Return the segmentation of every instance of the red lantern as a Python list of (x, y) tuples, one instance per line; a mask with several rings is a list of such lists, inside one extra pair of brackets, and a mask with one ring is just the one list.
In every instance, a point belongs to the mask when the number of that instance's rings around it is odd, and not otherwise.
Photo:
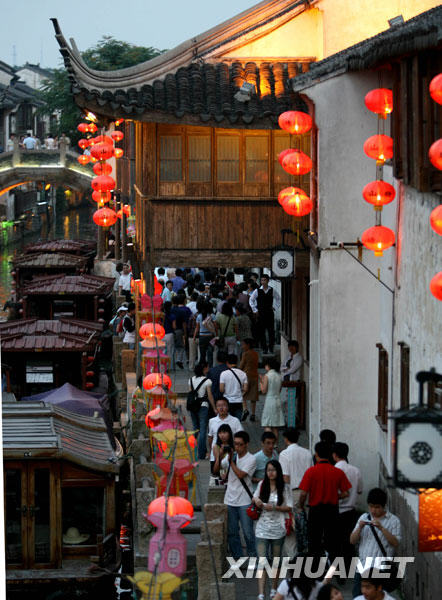
[(114, 148), (113, 153), (114, 157), (117, 158), (117, 159), (122, 157), (124, 153), (123, 149), (119, 148)]
[(103, 207), (95, 212), (93, 216), (93, 219), (96, 225), (104, 227), (108, 227), (114, 225), (117, 219), (115, 211), (107, 207)]
[(79, 147), (84, 150), (85, 149), (89, 146), (89, 140), (85, 139), (80, 139), (78, 143)]
[(107, 175), (101, 175), (94, 178), (91, 183), (92, 187), (96, 191), (112, 191), (115, 187), (115, 180), (111, 177)]
[(130, 206), (128, 205), (124, 205), (117, 213), (118, 218), (122, 219), (123, 213), (128, 217), (130, 216), (131, 212)]
[(365, 230), (361, 238), (363, 245), (370, 250), (374, 251), (375, 256), (383, 256), (383, 251), (391, 247), (395, 242), (395, 233), (390, 229), (381, 225), (377, 225)]
[(111, 197), (111, 192), (107, 191), (103, 192), (98, 191), (94, 191), (93, 193), (92, 191), (92, 198), (95, 202), (100, 203), (105, 203), (110, 201)]
[(94, 145), (91, 149), (91, 153), (96, 159), (104, 161), (110, 159), (113, 155), (113, 149), (114, 151), (113, 145), (105, 143), (99, 143)]
[(161, 407), (159, 406), (154, 409), (150, 411), (146, 414), (145, 421), (147, 427), (149, 428), (153, 428), (156, 424), (152, 419), (152, 417), (156, 415), (161, 411)]
[(280, 115), (278, 121), (280, 128), (292, 134), (296, 134), (298, 135), (306, 133), (311, 129), (312, 125), (312, 120), (310, 116), (306, 113), (298, 111), (286, 111)]
[(288, 153), (283, 157), (282, 162), (282, 166), (285, 171), (292, 175), (298, 176), (303, 175), (309, 172), (312, 168), (312, 162), (310, 158), (306, 154), (299, 150), (294, 149), (292, 152)]
[(429, 150), (429, 159), (433, 166), (442, 171), (442, 138), (434, 142), (431, 146)]
[[(178, 515), (188, 515), (188, 520), (181, 526), (183, 527), (187, 526), (191, 522), (194, 512), (194, 508), (190, 501), (179, 496), (169, 496), (167, 500), (167, 515), (171, 517)], [(158, 497), (150, 503), (148, 509), (148, 515), (152, 515), (154, 513), (164, 513), (166, 509), (166, 500), (165, 496)]]
[(124, 137), (124, 133), (121, 131), (115, 131), (111, 133), (111, 135), (112, 139), (116, 142), (120, 142)]
[(93, 137), (94, 144), (103, 143), (113, 145), (113, 141), (111, 137), (106, 135), (99, 135), (94, 138)]
[(143, 379), (143, 388), (146, 390), (150, 390), (157, 386), (166, 386), (170, 390), (172, 386), (172, 382), (169, 376), (165, 374), (157, 373), (151, 373)]
[(90, 158), (90, 162), (93, 163), (97, 163), (98, 161), (99, 160), (94, 157), (92, 155)]
[(120, 119), (122, 118), (119, 119), (115, 121), (115, 125), (118, 126), (124, 122), (124, 119)]
[(384, 118), (393, 111), (393, 95), (391, 90), (384, 88), (378, 88), (370, 91), (365, 97), (365, 104), (367, 109), (383, 118)]
[(89, 163), (90, 161), (90, 156), (88, 155), (84, 155), (84, 154), (77, 157), (77, 160), (81, 165), (85, 165)]
[(374, 206), (375, 210), (382, 210), (382, 206), (388, 204), (394, 200), (396, 192), (392, 185), (382, 180), (377, 180), (369, 183), (364, 187), (362, 193), (363, 197), (366, 201)]
[(86, 377), (93, 377), (95, 374), (95, 372), (93, 371), (87, 371), (86, 373)]
[(110, 175), (112, 172), (112, 167), (109, 163), (105, 162), (98, 162), (93, 166), (93, 170), (96, 175)]
[(378, 134), (373, 136), (372, 136), (365, 141), (363, 148), (366, 155), (371, 158), (376, 160), (379, 164), (383, 164), (387, 160), (393, 158), (393, 139), (389, 136)]
[(96, 124), (94, 123), (89, 123), (88, 127), (88, 131), (91, 133), (95, 133), (96, 132), (98, 128)]
[(433, 296), (440, 301), (442, 301), (442, 271), (441, 271), (435, 275), (432, 279), (430, 283), (430, 290)]
[(282, 168), (282, 162), (284, 158), (284, 157), (293, 152), (294, 152), (294, 149), (290, 148), (280, 152), (278, 155), (278, 160)]
[(442, 104), (442, 73), (434, 77), (431, 81), (429, 87), (430, 94), (433, 100), (439, 104)]
[(441, 204), (433, 210), (430, 215), (430, 224), (432, 228), (437, 234), (442, 235), (442, 204)]
[(165, 335), (165, 329), (159, 324), (155, 323), (146, 323), (141, 326), (139, 330), (139, 334), (142, 339), (158, 337), (159, 339), (163, 339)]
[(313, 203), (309, 196), (301, 189), (296, 187), (288, 187), (281, 191), (278, 196), (278, 200), (285, 212), (292, 216), (301, 217), (310, 213), (313, 207)]
[(87, 123), (80, 123), (77, 127), (78, 131), (80, 131), (82, 133), (87, 133), (89, 131)]
[(85, 386), (87, 390), (88, 389), (91, 389), (95, 387), (94, 383), (92, 382), (86, 382)]

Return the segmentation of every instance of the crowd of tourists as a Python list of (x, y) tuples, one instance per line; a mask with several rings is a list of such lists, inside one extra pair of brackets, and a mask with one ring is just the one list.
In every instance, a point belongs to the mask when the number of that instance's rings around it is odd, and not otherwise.
[(63, 133), (59, 136), (53, 134), (49, 132), (45, 137), (40, 139), (30, 131), (26, 134), (18, 136), (12, 132), (7, 141), (4, 149), (0, 147), (0, 152), (13, 152), (15, 143), (18, 142), (18, 147), (24, 150), (38, 150), (42, 149), (51, 150), (57, 150), (64, 143), (68, 148), (70, 145), (70, 138)]
[[(333, 569), (324, 572), (314, 567), (325, 557), (329, 567), (342, 556), (344, 572), (338, 568), (336, 574), (341, 582), (349, 571), (355, 554), (368, 569), (354, 574), (353, 597), (359, 600), (391, 600), (389, 593), (395, 582), (394, 578), (385, 579), (376, 562), (370, 566), (367, 560), (394, 556), (401, 539), (400, 520), (387, 509), (387, 493), (379, 488), (370, 489), (367, 498), (367, 510), (359, 517), (357, 507), (362, 488), (362, 477), (359, 468), (349, 462), (350, 447), (330, 429), (323, 429), (312, 453), (298, 444), (300, 432), (289, 424), (289, 416), (284, 409), (284, 382), (300, 380), (303, 361), (296, 339), (288, 342), (288, 353), (281, 366), (274, 355), (274, 310), (279, 307), (279, 295), (269, 284), (269, 277), (251, 272), (236, 282), (234, 273), (222, 269), (197, 272), (177, 269), (172, 271), (158, 268), (155, 275), (156, 292), (162, 295), (166, 351), (170, 358), (172, 369), (191, 369), (187, 406), (197, 438), (197, 456), (199, 460), (210, 459), (211, 485), (225, 485), (224, 501), (228, 512), (228, 544), (232, 560), (239, 561), (243, 556), (266, 558), (270, 563), (281, 556), (311, 557), (312, 563), (305, 562), (293, 577), (280, 580), (278, 568), (269, 578), (270, 598), (277, 600), (343, 600), (342, 592), (332, 583)], [(129, 265), (120, 265), (116, 286), (128, 302), (119, 309), (112, 323), (115, 333), (122, 332), (124, 342), (133, 347), (135, 340), (135, 306), (131, 298), (131, 274)], [(263, 394), (261, 449), (253, 454), (249, 451), (250, 435), (244, 429), (246, 421), (256, 422), (259, 393)], [(259, 591), (258, 600), (265, 600), (266, 574), (265, 569), (258, 581)], [(279, 448), (281, 431), (284, 446)], [(244, 553), (241, 534), (247, 548)], [(260, 363), (265, 373), (258, 373)]]

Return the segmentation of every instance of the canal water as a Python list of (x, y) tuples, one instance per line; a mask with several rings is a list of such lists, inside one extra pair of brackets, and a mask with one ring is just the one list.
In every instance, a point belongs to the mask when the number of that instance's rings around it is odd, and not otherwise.
[(1, 248), (0, 253), (0, 318), (6, 316), (6, 313), (2, 310), (5, 303), (10, 297), (11, 293), (11, 262), (15, 254), (20, 254), (24, 246), (29, 243), (44, 240), (67, 239), (97, 239), (97, 226), (93, 223), (92, 216), (94, 210), (94, 206), (84, 206), (67, 209), (63, 206), (57, 207), (53, 220), (49, 227), (44, 225), (39, 232), (29, 234), (25, 236), (20, 243), (14, 244)]

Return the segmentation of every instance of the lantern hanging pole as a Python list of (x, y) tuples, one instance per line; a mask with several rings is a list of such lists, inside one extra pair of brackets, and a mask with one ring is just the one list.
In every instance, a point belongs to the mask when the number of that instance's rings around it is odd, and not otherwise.
[[(377, 280), (389, 291), (394, 295), (394, 289), (391, 288), (384, 282), (378, 277), (378, 274), (376, 274), (372, 271), (365, 265), (346, 248), (344, 243), (342, 242), (338, 242), (340, 243), (332, 243), (329, 245), (336, 245), (341, 249), (345, 250), (351, 257), (367, 271)], [(354, 244), (357, 245), (359, 248), (359, 244)]]

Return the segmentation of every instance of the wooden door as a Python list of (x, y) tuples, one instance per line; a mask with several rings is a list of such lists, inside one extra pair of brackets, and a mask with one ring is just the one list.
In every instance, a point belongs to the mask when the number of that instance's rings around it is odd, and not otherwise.
[(56, 474), (51, 463), (45, 462), (32, 462), (26, 463), (6, 463), (4, 476), (6, 537), (6, 560), (7, 568), (26, 569), (51, 568), (57, 566), (57, 537), (59, 528), (57, 522), (57, 489)]

